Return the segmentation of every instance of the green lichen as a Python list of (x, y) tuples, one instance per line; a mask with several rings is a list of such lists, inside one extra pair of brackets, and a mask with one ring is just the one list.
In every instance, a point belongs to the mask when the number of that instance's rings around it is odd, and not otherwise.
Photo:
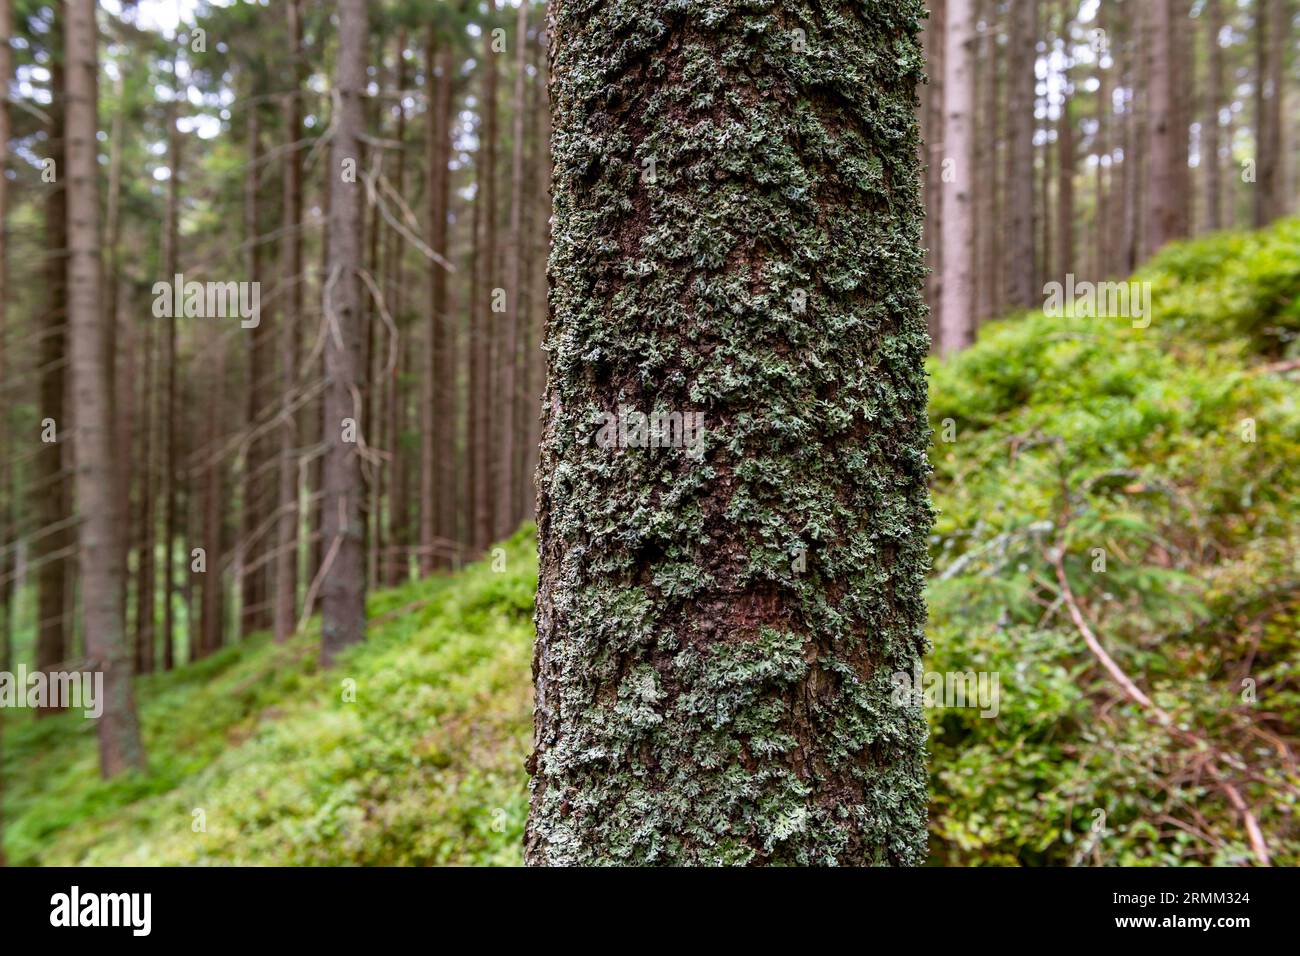
[[(926, 489), (926, 323), (923, 303), (915, 88), (921, 77), (919, 1), (851, 2), (560, 0), (551, 5), (555, 177), (548, 385), (540, 487), (536, 732), (527, 856), (532, 863), (913, 864), (925, 857), (925, 722), (921, 712), (891, 704), (889, 675), (910, 669), (925, 648), (923, 588), (931, 514)], [(704, 412), (704, 455), (673, 449), (599, 447), (593, 423), (622, 406)]]

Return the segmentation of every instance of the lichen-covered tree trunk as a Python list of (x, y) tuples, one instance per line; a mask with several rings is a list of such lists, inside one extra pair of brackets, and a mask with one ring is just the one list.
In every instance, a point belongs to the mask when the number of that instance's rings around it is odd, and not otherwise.
[(913, 864), (925, 856), (925, 722), (919, 708), (894, 702), (894, 674), (911, 673), (922, 652), (928, 529), (926, 387), (915, 88), (920, 76), (920, 0), (875, 0), (830, 6), (801, 0), (697, 0), (669, 7), (647, 0), (551, 3), (554, 241), (550, 262), (549, 367), (539, 480), (540, 581), (537, 602), (535, 737), (526, 857), (531, 864), (642, 863)]

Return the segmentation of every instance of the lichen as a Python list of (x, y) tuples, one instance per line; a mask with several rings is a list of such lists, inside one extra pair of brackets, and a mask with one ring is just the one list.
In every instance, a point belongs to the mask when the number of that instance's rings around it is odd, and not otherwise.
[[(531, 863), (915, 864), (925, 857), (925, 721), (920, 711), (891, 703), (889, 674), (910, 670), (925, 648), (923, 589), (929, 525), (923, 280), (915, 87), (921, 78), (920, 2), (892, 0), (838, 4), (764, 0), (560, 0), (551, 4), (554, 207), (546, 402), (540, 485), (536, 732), (527, 856)], [(594, 423), (621, 407), (704, 412), (703, 456), (678, 448), (600, 448)]]

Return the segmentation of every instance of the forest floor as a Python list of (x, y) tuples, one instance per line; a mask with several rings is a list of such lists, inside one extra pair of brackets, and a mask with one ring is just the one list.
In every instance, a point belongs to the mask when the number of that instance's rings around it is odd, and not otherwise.
[[(1226, 772), (1258, 820), (1272, 863), (1300, 863), (1300, 501), (1300, 221), (1292, 218), (1262, 233), (1222, 235), (1170, 247), (1133, 278), (1153, 302), (1152, 321), (1029, 313), (984, 326), (975, 347), (931, 369), (935, 511), (928, 673), (997, 675), (997, 707), (962, 706), (940, 699), (932, 709), (932, 862), (962, 865), (1241, 863), (1255, 859), (1242, 814), (1218, 781)], [(98, 779), (93, 724), (79, 717), (6, 716), (4, 761), (5, 850), (19, 864), (518, 864), (526, 806), (525, 761), (531, 738), (530, 643), (536, 561), (531, 526), (504, 544), (505, 558), (372, 595), (370, 636), (327, 674), (317, 668), (318, 622), (284, 646), (260, 636), (175, 672), (142, 678), (138, 690), (150, 771), (105, 782)], [(1179, 731), (1170, 733), (1098, 664), (1078, 619)]]

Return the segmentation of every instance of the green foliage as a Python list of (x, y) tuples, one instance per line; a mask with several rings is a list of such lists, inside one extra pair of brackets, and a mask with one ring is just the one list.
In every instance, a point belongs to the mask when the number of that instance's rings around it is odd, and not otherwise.
[[(1300, 564), (1300, 408), (1295, 381), (1265, 369), (1289, 345), (1265, 330), (1293, 324), (1300, 222), (1291, 219), (1255, 236), (1226, 235), (1170, 248), (1141, 276), (1154, 284), (1155, 321), (1143, 331), (1120, 319), (1052, 319), (1040, 314), (986, 326), (973, 349), (931, 369), (935, 523), (927, 671), (997, 672), (1001, 694), (996, 718), (972, 708), (931, 708), (931, 862), (968, 865), (1239, 863), (1251, 860), (1240, 818), (1202, 771), (1203, 756), (1142, 718), (1097, 665), (1057, 601), (1047, 547), (1063, 545), (1068, 578), (1104, 646), (1157, 703), (1252, 769), (1236, 776), (1259, 819), (1275, 863), (1300, 864), (1296, 770), (1290, 762), (1300, 727)], [(529, 662), (536, 565), (530, 528), (508, 542), (504, 574), (485, 564), (372, 596), (370, 638), (327, 674), (318, 672), (314, 630), (281, 647), (259, 638), (177, 672), (144, 679), (139, 693), (151, 771), (107, 783), (98, 780), (92, 726), (79, 718), (6, 718), (6, 851), (19, 863), (495, 864), (520, 862), (531, 729)], [(741, 721), (754, 745), (775, 756), (790, 745), (752, 687), (797, 680), (806, 664), (788, 633), (771, 630), (759, 642), (682, 660), (698, 672), (697, 693), (681, 704), (710, 725)], [(619, 721), (645, 729), (657, 720), (655, 674), (639, 668), (622, 676)], [(761, 806), (762, 825), (774, 844), (810, 825), (791, 789)], [(633, 641), (645, 593), (627, 588), (609, 599)], [(719, 844), (718, 861), (746, 859), (746, 846)], [(356, 703), (343, 703), (341, 680), (356, 680)], [(190, 829), (197, 808), (205, 810), (207, 833)], [(1241, 678), (1254, 680), (1255, 704), (1243, 699)], [(1106, 572), (1094, 571), (1094, 548), (1105, 549)], [(690, 588), (688, 578), (663, 569), (673, 587)], [(850, 740), (864, 728), (844, 725), (836, 730)], [(1242, 440), (1246, 419), (1254, 420), (1254, 441)], [(943, 441), (948, 418), (956, 440)]]
[[(1258, 817), (1276, 863), (1300, 863), (1296, 769), (1291, 756), (1300, 727), (1296, 621), (1299, 612), (1300, 412), (1295, 382), (1261, 367), (1293, 346), (1300, 293), (1300, 220), (1289, 220), (1257, 235), (1221, 235), (1169, 248), (1136, 278), (1152, 283), (1154, 322), (1136, 330), (1126, 318), (1064, 319), (1037, 314), (985, 327), (976, 347), (933, 369), (931, 415), (935, 430), (935, 580), (929, 590), (932, 670), (1000, 672), (1002, 705), (996, 719), (981, 719), (974, 710), (932, 710), (932, 862), (952, 864), (1223, 864), (1252, 860), (1241, 820), (1200, 766), (1207, 758), (1144, 719), (1095, 662), (1061, 604), (1047, 548), (1063, 547), (1070, 584), (1109, 653), (1167, 711), (1252, 769), (1233, 774)], [(1253, 679), (1257, 703), (1243, 699), (1244, 678)]]
[[(260, 637), (181, 671), (142, 679), (139, 697), (151, 771), (104, 783), (98, 777), (92, 724), (74, 716), (8, 721), (5, 740), (6, 848), (15, 863), (111, 864), (406, 865), (519, 863), (526, 802), (524, 762), (531, 734), (528, 668), (536, 561), (530, 528), (506, 543), (506, 571), (494, 573), (489, 563), (373, 596), (370, 637), (326, 674), (318, 670), (318, 625), (280, 647)], [(355, 702), (345, 702), (345, 680), (355, 681)], [(203, 810), (206, 832), (195, 832), (195, 810)]]

